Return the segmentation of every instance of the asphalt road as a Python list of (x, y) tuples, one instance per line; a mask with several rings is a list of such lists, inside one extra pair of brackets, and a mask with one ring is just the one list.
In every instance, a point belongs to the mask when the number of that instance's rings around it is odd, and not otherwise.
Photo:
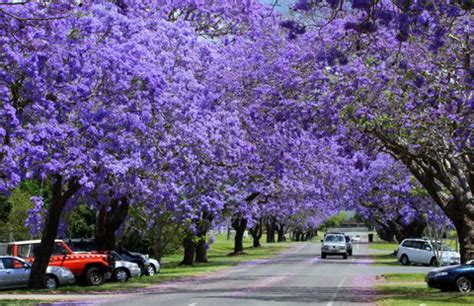
[(232, 268), (211, 276), (191, 281), (170, 283), (158, 286), (152, 290), (131, 296), (121, 297), (108, 301), (103, 304), (114, 305), (164, 305), (171, 306), (176, 305), (195, 306), (214, 305), (218, 306), (281, 305), (352, 305), (356, 304), (363, 305), (372, 304), (376, 294), (372, 287), (376, 282), (375, 276), (386, 273), (403, 273), (424, 272), (429, 271), (430, 267), (411, 266), (407, 267), (397, 266), (382, 266), (370, 265), (370, 260), (367, 255), (378, 252), (367, 248), (367, 244), (354, 244), (354, 255), (346, 260), (336, 257), (330, 257), (324, 260), (320, 258), (320, 243), (298, 243), (286, 253), (269, 260), (252, 262)]

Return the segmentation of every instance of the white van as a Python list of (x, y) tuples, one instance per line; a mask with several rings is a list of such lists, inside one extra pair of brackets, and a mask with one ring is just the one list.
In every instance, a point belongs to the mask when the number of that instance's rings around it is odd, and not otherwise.
[(404, 239), (400, 245), (397, 254), (398, 259), (402, 265), (409, 265), (410, 263), (421, 264), (436, 266), (437, 265), (436, 252), (441, 256), (441, 265), (452, 265), (460, 263), (460, 254), (451, 250), (445, 246), (440, 247), (440, 243), (424, 239)]

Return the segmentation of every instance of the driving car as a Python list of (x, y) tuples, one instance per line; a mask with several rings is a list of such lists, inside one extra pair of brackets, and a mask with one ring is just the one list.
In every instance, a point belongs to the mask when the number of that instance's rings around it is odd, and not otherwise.
[(344, 234), (326, 234), (324, 240), (321, 240), (322, 243), (321, 248), (321, 258), (325, 259), (328, 255), (342, 255), (342, 257), (346, 260), (348, 255), (346, 241)]
[[(31, 272), (31, 264), (28, 262), (18, 257), (12, 256), (0, 256), (0, 289), (27, 288)], [(69, 269), (64, 267), (48, 266), (46, 272), (46, 289), (56, 289), (58, 286), (72, 284), (76, 281), (74, 275)]]
[(347, 235), (345, 235), (346, 244), (347, 252), (349, 256), (352, 256), (353, 250), (353, 246), (351, 237)]
[(439, 268), (431, 270), (427, 275), (425, 280), (426, 280), (428, 287), (435, 288), (439, 289), (443, 291), (456, 290), (462, 293), (468, 293), (472, 291), (473, 284), (474, 280), (474, 260), (470, 260), (465, 264)]
[(440, 266), (460, 264), (460, 254), (451, 250), (450, 248), (443, 246), (438, 242), (426, 239), (414, 238), (410, 238), (402, 241), (397, 252), (397, 257), (402, 265), (408, 265), (412, 263), (436, 266), (438, 265), (437, 256), (441, 259)]

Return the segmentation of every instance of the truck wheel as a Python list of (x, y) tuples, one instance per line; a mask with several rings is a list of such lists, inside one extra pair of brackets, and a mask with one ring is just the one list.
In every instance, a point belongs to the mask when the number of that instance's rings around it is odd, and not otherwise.
[(93, 267), (88, 269), (85, 276), (86, 276), (86, 281), (87, 285), (92, 286), (98, 286), (103, 284), (105, 280), (104, 274), (100, 269), (96, 267)]
[(348, 257), (347, 253), (343, 255), (343, 259), (347, 259)]
[(122, 268), (121, 268), (114, 270), (114, 274), (113, 277), (115, 281), (121, 282), (125, 282), (129, 280), (129, 274), (127, 270)]
[(352, 256), (352, 251), (349, 251), (348, 254), (350, 256)]
[(326, 253), (322, 253), (321, 256), (322, 259), (326, 259), (326, 255), (327, 257)]
[(46, 282), (46, 289), (53, 290), (57, 288), (59, 284), (59, 283), (56, 277), (52, 275), (46, 275), (45, 284)]

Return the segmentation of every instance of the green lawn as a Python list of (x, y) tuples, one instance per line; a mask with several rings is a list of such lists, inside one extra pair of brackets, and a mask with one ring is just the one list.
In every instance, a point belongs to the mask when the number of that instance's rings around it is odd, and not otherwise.
[(399, 245), (398, 243), (390, 243), (382, 241), (377, 241), (377, 240), (372, 243), (369, 244), (369, 248), (371, 249), (387, 251), (392, 251), (392, 252), (398, 249)]
[(441, 292), (440, 290), (428, 288), (424, 280), (425, 274), (423, 273), (415, 273), (411, 274), (393, 274), (383, 275), (382, 278), (377, 287), (378, 292), (383, 296), (377, 303), (377, 305), (385, 306), (400, 305), (474, 305), (474, 294), (469, 295), (465, 295), (455, 292)]
[[(77, 285), (59, 287), (56, 291), (61, 292), (95, 292), (141, 288), (166, 281), (179, 279), (186, 277), (200, 276), (232, 266), (236, 265), (244, 261), (248, 261), (269, 258), (287, 249), (292, 243), (288, 242), (265, 244), (265, 236), (261, 238), (262, 248), (252, 248), (252, 238), (244, 239), (244, 250), (245, 254), (234, 256), (228, 256), (233, 250), (233, 240), (227, 240), (225, 235), (218, 235), (215, 242), (210, 247), (208, 254), (209, 263), (196, 264), (193, 266), (181, 266), (179, 264), (182, 259), (182, 254), (169, 255), (162, 258), (162, 267), (160, 273), (150, 277), (145, 276), (132, 279), (125, 283), (120, 283), (108, 282), (101, 286), (93, 287)], [(46, 290), (13, 290), (7, 292), (12, 293), (47, 292), (51, 292)]]

